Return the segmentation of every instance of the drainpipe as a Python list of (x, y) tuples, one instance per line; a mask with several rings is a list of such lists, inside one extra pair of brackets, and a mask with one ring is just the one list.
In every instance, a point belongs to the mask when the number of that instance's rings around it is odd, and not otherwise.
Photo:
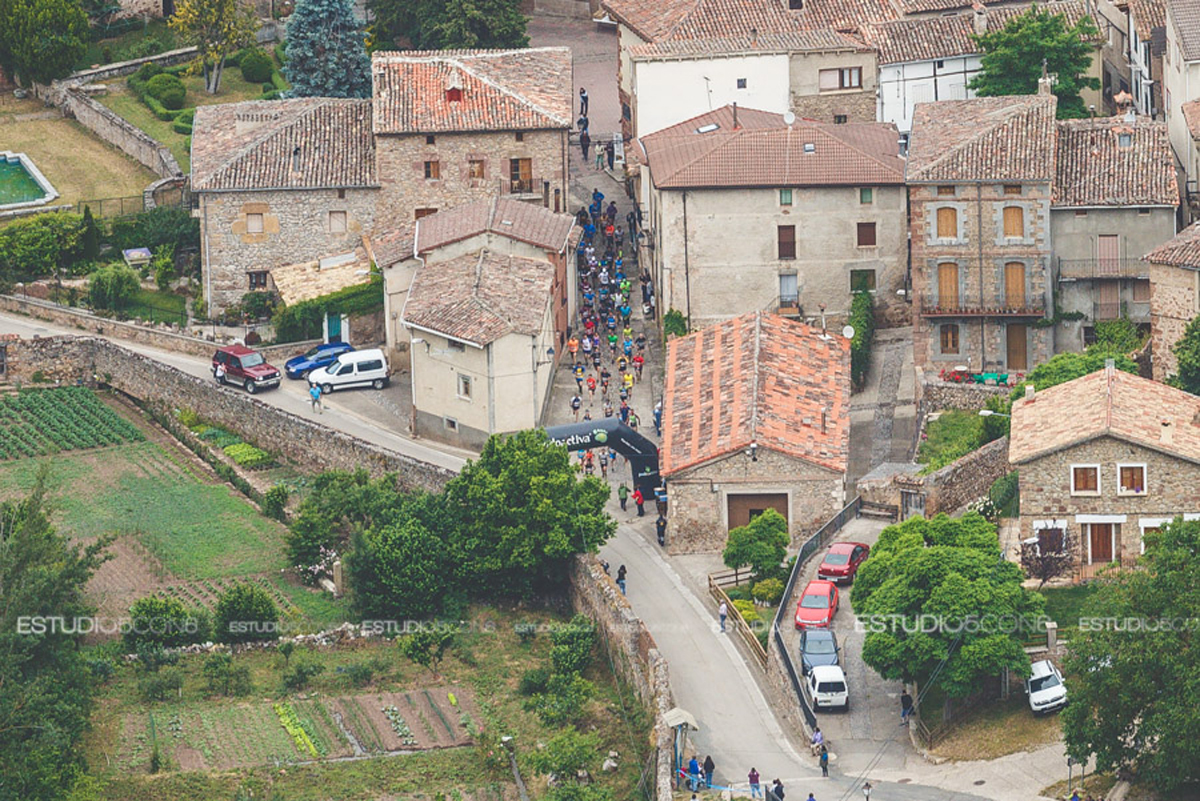
[(690, 278), (688, 244), (687, 198), (687, 191), (682, 192), (683, 216), (683, 222), (684, 234), (683, 238), (685, 271), (685, 289), (687, 317), (687, 322), (689, 329), (691, 325), (690, 290)]
[(205, 285), (205, 295), (208, 313), (211, 317), (212, 309), (211, 284), (211, 268), (209, 238), (209, 229), (207, 217), (207, 203), (202, 193), (200, 203), (202, 211), (204, 235), (203, 251), (204, 263)]
[[(984, 283), (983, 242), (982, 195), (982, 182), (977, 179), (976, 184), (977, 195), (976, 199), (977, 205), (977, 245), (980, 279), (980, 309), (985, 309)], [(981, 314), (981, 355), (980, 372), (986, 372), (986, 315)]]
[(495, 381), (493, 343), (489, 343), (486, 347), (486, 352), (488, 375), (488, 416), (489, 434), (496, 433), (495, 416)]

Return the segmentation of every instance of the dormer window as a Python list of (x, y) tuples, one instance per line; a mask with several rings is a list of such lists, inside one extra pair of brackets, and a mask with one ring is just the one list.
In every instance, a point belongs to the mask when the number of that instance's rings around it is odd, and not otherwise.
[(450, 87), (445, 90), (445, 97), (447, 102), (460, 102), (462, 99), (462, 89), (458, 87)]
[(1125, 132), (1118, 133), (1118, 146), (1121, 148), (1129, 148), (1132, 144), (1132, 137), (1131, 133)]

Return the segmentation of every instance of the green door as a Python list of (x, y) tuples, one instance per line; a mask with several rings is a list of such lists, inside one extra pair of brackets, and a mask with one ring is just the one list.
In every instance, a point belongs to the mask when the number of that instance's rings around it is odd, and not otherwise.
[(327, 334), (326, 338), (327, 342), (333, 343), (342, 341), (342, 336), (341, 332), (342, 326), (342, 319), (340, 314), (335, 314), (331, 313), (326, 315), (326, 330)]

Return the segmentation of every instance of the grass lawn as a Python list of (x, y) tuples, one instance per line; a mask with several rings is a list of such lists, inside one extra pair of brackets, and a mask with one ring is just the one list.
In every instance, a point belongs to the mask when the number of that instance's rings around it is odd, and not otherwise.
[(1034, 716), (1024, 695), (1014, 694), (1006, 701), (997, 701), (973, 712), (965, 722), (953, 728), (946, 737), (935, 746), (933, 753), (938, 756), (960, 761), (991, 759), (1022, 751), (1028, 751), (1057, 740), (1062, 736), (1058, 715)]
[(1046, 597), (1045, 610), (1047, 617), (1059, 624), (1059, 637), (1063, 636), (1064, 632), (1075, 631), (1087, 600), (1095, 593), (1099, 586), (1095, 581), (1090, 583), (1059, 587), (1045, 587), (1039, 592)]
[(984, 419), (975, 412), (959, 410), (942, 411), (938, 417), (927, 424), (924, 438), (918, 448), (917, 461), (925, 466), (921, 472), (926, 473), (933, 472), (953, 462), (980, 447), (983, 443), (983, 431)]
[(140, 288), (132, 300), (123, 311), (127, 316), (156, 322), (187, 323), (186, 297), (170, 292)]
[(0, 123), (0, 147), (6, 150), (26, 153), (61, 195), (54, 204), (75, 204), (80, 201), (141, 195), (146, 186), (156, 180), (158, 176), (114, 147), (98, 138), (77, 122), (55, 116), (51, 118)]
[[(185, 173), (190, 170), (190, 154), (186, 146), (187, 135), (174, 132), (171, 122), (160, 120), (129, 90), (124, 82), (114, 82), (106, 96), (100, 97), (99, 101), (170, 149)], [(204, 90), (203, 77), (199, 74), (182, 76), (187, 90), (185, 107), (238, 102), (262, 98), (261, 84), (249, 84), (243, 79), (239, 68), (227, 67), (223, 74), (219, 94), (211, 95)]]

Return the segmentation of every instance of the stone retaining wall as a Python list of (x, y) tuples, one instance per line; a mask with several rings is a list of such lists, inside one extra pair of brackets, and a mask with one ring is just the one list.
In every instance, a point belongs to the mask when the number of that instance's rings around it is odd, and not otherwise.
[(929, 517), (942, 512), (950, 514), (986, 494), (993, 483), (1010, 471), (1008, 456), (1008, 437), (1002, 437), (966, 455), (942, 469), (926, 475), (895, 476), (894, 482), (898, 491), (910, 491), (925, 495), (925, 516)]
[(168, 148), (76, 87), (70, 87), (61, 94), (60, 108), (66, 114), (73, 117), (103, 140), (113, 145), (163, 178), (183, 178), (183, 172)]
[(641, 702), (651, 708), (654, 716), (653, 741), (656, 753), (655, 791), (658, 801), (669, 801), (672, 797), (672, 763), (673, 733), (664, 716), (674, 705), (669, 680), (668, 664), (657, 648), (655, 641), (643, 622), (634, 613), (628, 601), (611, 578), (605, 573), (594, 555), (580, 555), (572, 562), (570, 574), (570, 597), (573, 608), (593, 619), (599, 627), (604, 644), (621, 676), (633, 687)]
[(999, 385), (968, 384), (942, 381), (934, 374), (928, 373), (918, 366), (916, 372), (916, 399), (925, 412), (955, 409), (974, 411), (984, 407), (988, 399), (994, 396), (1004, 396), (1011, 392), (1011, 387)]

